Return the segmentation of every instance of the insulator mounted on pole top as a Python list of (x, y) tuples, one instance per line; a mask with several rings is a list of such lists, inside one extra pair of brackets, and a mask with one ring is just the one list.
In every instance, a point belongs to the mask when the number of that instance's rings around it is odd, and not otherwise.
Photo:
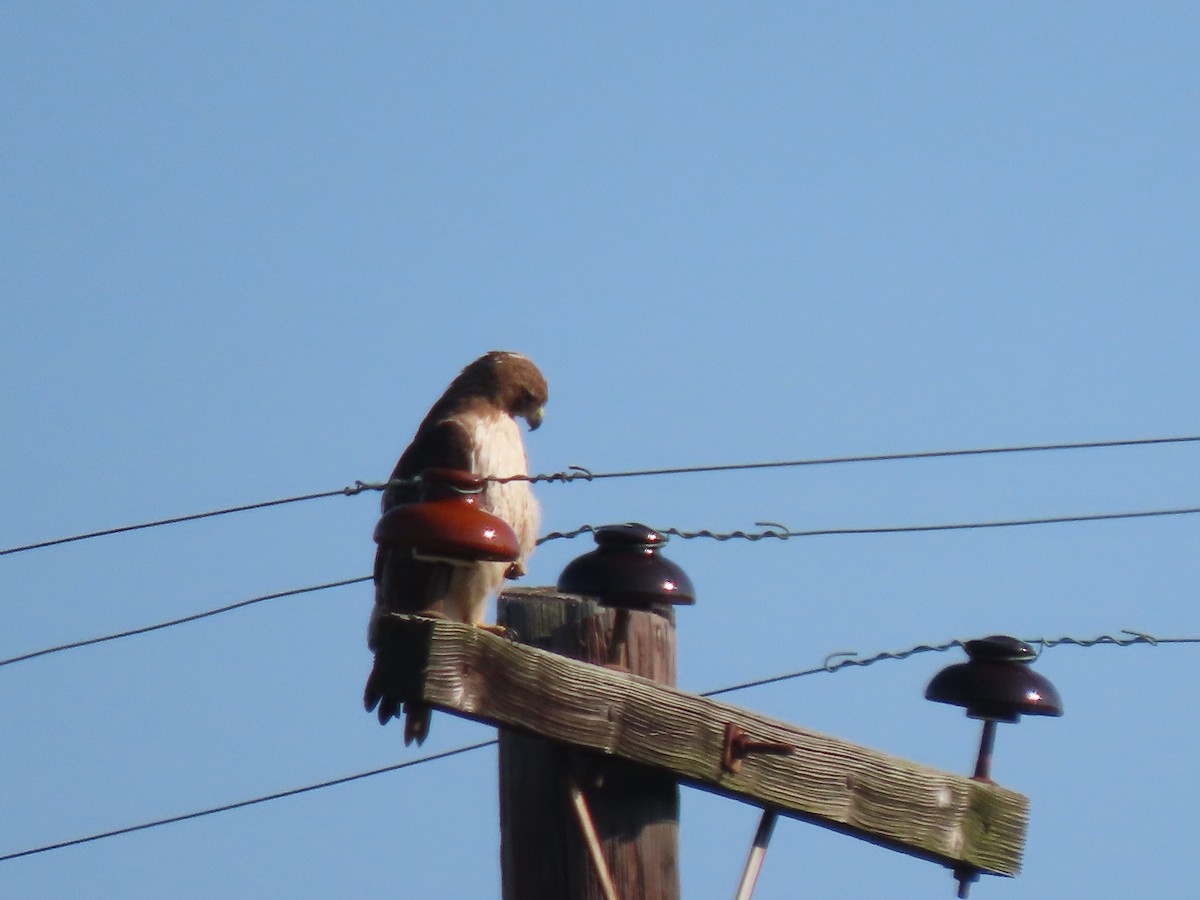
[(690, 579), (678, 565), (662, 555), (660, 549), (667, 543), (668, 537), (640, 524), (608, 525), (595, 530), (594, 537), (597, 547), (567, 564), (558, 579), (557, 589), (565, 593), (595, 598), (601, 605), (615, 608), (648, 609), (659, 604), (690, 605), (695, 603), (695, 591)]
[(667, 537), (642, 524), (607, 525), (597, 529), (594, 535), (597, 548), (569, 562), (558, 578), (557, 589), (564, 593), (593, 598), (599, 605), (616, 609), (607, 663), (619, 667), (626, 667), (629, 614), (631, 610), (646, 611), (662, 605), (691, 605), (695, 603), (695, 591), (690, 579), (681, 567), (661, 554), (661, 548), (667, 541)]

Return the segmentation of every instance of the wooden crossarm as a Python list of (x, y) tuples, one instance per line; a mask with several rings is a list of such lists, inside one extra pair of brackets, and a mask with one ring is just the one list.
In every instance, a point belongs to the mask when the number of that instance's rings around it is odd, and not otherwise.
[[(394, 614), (387, 626), (408, 662), (400, 675), (409, 699), (418, 699), (442, 710), (598, 754), (614, 756), (673, 774), (683, 783), (763, 807), (951, 867), (966, 865), (991, 874), (1013, 876), (1019, 871), (1028, 818), (1028, 799), (1006, 788), (938, 770), (616, 670), (573, 660), (511, 641), (464, 624)], [(731, 750), (730, 725), (737, 745)]]

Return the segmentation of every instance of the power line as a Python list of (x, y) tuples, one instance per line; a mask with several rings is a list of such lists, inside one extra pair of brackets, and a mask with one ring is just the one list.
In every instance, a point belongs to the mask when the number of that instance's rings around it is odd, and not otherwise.
[(343, 784), (459, 755), (498, 743), (493, 739), (487, 741), (368, 771), (282, 791), (259, 797), (116, 829), (0, 856), (0, 862), (11, 860), (167, 825), (229, 811)]
[[(534, 483), (560, 483), (620, 478), (742, 471), (760, 469), (815, 466), (1009, 454), (1162, 445), (1200, 442), (1200, 435), (1185, 436), (991, 447), (800, 459), (792, 460), (646, 469), (596, 473), (578, 465), (559, 472), (492, 479), (500, 482), (522, 480)], [(380, 482), (357, 481), (346, 487), (132, 524), (51, 539), (0, 549), (2, 556), (107, 536), (336, 496), (354, 496), (369, 491), (382, 491), (394, 484), (412, 484), (412, 479)]]
[(768, 685), (826, 672), (833, 673), (845, 668), (853, 666), (865, 667), (884, 661), (892, 660), (899, 661), (924, 652), (943, 652), (963, 645), (963, 641), (957, 639), (936, 645), (921, 644), (899, 651), (884, 651), (869, 657), (859, 656), (856, 651), (837, 651), (826, 656), (824, 663), (820, 666), (755, 680), (740, 683), (702, 693), (703, 697), (713, 697), (746, 689)]
[(357, 584), (372, 580), (372, 576), (360, 577), (267, 594), (247, 599), (213, 609), (171, 620), (102, 636), (62, 644), (27, 653), (14, 657), (0, 660), (0, 667), (60, 652), (147, 633), (199, 620), (270, 600), (277, 599)]
[[(912, 533), (1016, 527), (1188, 515), (1200, 513), (1200, 507), (1059, 516), (1051, 517), (919, 525), (883, 526), (806, 530), (792, 530), (776, 523), (759, 522), (755, 525), (768, 526), (760, 532), (733, 531), (729, 532), (714, 532), (709, 530), (687, 531), (675, 528), (652, 529), (662, 534), (688, 539), (708, 538), (722, 542), (738, 539), (755, 542), (767, 539), (783, 540), (809, 537)], [(605, 526), (587, 524), (566, 532), (551, 532), (538, 539), (539, 544), (559, 539), (570, 539), (597, 531)]]
[(0, 550), (0, 556), (8, 555), (106, 536), (153, 528), (209, 518), (341, 495), (348, 495), (358, 492), (348, 488), (339, 489), (253, 503), (150, 521), (99, 530), (12, 547)]
[[(1052, 517), (940, 524), (865, 527), (836, 529), (792, 530), (776, 523), (758, 522), (765, 529), (757, 532), (736, 531), (716, 532), (709, 530), (688, 531), (672, 527), (652, 530), (687, 540), (706, 538), (722, 542), (741, 539), (753, 542), (769, 539), (787, 540), (794, 538), (883, 534), (918, 533), (1105, 521), (1189, 515), (1200, 513), (1200, 507), (1077, 515)], [(176, 619), (106, 635), (58, 645), (0, 660), (0, 667), (56, 653), (160, 630), (228, 612), (265, 601), (372, 581), (372, 575), (283, 591), (252, 598)], [(605, 526), (588, 524), (567, 532), (551, 532), (537, 539), (539, 545), (553, 540), (570, 539), (597, 531)]]
[[(448, 758), (497, 744), (498, 740), (492, 739), (397, 764), (236, 802), (41, 846), (0, 856), (0, 863), (11, 860), (229, 811), (335, 786)], [(939, 645), (921, 644), (899, 651), (886, 651), (864, 657), (850, 651), (839, 651), (828, 655), (822, 665), (798, 671), (742, 683), (704, 692), (699, 696), (710, 697), (823, 673), (834, 673), (850, 667), (866, 667), (885, 661), (899, 661), (924, 652), (942, 652), (964, 644), (966, 639), (955, 639)], [(1091, 638), (1066, 637), (1026, 639), (1026, 643), (1045, 649), (1065, 645), (1087, 648), (1104, 645), (1126, 647), (1141, 643), (1153, 646), (1171, 644), (1200, 644), (1200, 637), (1157, 637), (1144, 632), (1122, 630), (1122, 636), (1102, 635)]]
[[(742, 683), (703, 693), (701, 696), (710, 697), (822, 673), (834, 673), (848, 667), (864, 667), (885, 661), (899, 661), (925, 652), (943, 652), (964, 645), (965, 641), (957, 639), (936, 645), (922, 644), (899, 651), (883, 651), (872, 656), (862, 657), (855, 651), (839, 651), (829, 654), (822, 665), (798, 671)], [(1039, 653), (1046, 649), (1066, 645), (1088, 648), (1103, 645), (1124, 647), (1140, 644), (1155, 646), (1162, 644), (1200, 644), (1200, 637), (1179, 637), (1157, 638), (1147, 633), (1123, 629), (1121, 633), (1124, 637), (1102, 635), (1092, 638), (1079, 638), (1068, 636), (1053, 638), (1026, 638), (1024, 642), (1039, 648)]]
[[(598, 473), (576, 466), (559, 473), (495, 479), (499, 481), (527, 480), (531, 482), (566, 482), (579, 480), (588, 481), (603, 479), (739, 471), (762, 469), (913, 460), (956, 457), (1141, 446), (1198, 442), (1200, 436), (1179, 436), (1173, 437), (1005, 446), (992, 447), (800, 459), (794, 460), (659, 468)], [(373, 489), (375, 485), (365, 485)]]

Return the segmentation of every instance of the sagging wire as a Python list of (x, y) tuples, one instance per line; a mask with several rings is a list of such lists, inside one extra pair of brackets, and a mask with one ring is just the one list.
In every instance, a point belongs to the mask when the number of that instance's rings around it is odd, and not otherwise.
[[(0, 855), (0, 863), (87, 843), (246, 807), (339, 785), (440, 760), (498, 744), (496, 738), (388, 766), (193, 812)], [(886, 661), (899, 661), (924, 652), (942, 652), (965, 644), (966, 639), (956, 639), (942, 644), (921, 644), (899, 651), (886, 651), (863, 657), (849, 651), (838, 651), (827, 655), (822, 665), (790, 673), (741, 683), (705, 692), (699, 696), (711, 697), (760, 686), (823, 673), (835, 673), (849, 667), (865, 667)], [(1087, 648), (1105, 645), (1123, 647), (1144, 644), (1155, 646), (1170, 644), (1200, 644), (1200, 637), (1157, 637), (1145, 632), (1122, 630), (1123, 637), (1104, 635), (1091, 638), (1062, 637), (1029, 639), (1024, 642), (1046, 648), (1068, 645)]]

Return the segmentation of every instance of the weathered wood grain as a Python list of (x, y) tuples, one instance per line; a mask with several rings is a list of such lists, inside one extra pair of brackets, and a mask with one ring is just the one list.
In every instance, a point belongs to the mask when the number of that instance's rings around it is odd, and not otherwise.
[[(419, 698), (438, 708), (575, 747), (660, 769), (691, 785), (758, 805), (948, 866), (969, 865), (987, 873), (1012, 876), (1019, 871), (1029, 811), (1026, 798), (1002, 787), (943, 772), (630, 674), (582, 662), (514, 642), (462, 624), (397, 616), (392, 623), (408, 646), (419, 647), (403, 680)], [(785, 742), (797, 748), (790, 756), (749, 754), (735, 774), (720, 766), (725, 726), (732, 721), (753, 740)]]
[[(502, 897), (506, 900), (537, 900), (550, 897), (574, 900), (604, 900), (605, 895), (568, 799), (568, 782), (584, 794), (603, 857), (620, 900), (679, 900), (678, 843), (679, 790), (672, 774), (612, 757), (582, 752), (561, 744), (502, 727), (499, 751)], [(511, 639), (565, 656), (597, 663), (608, 659), (614, 612), (582, 598), (567, 600), (554, 593), (523, 590), (506, 593), (498, 607), (498, 621), (511, 629)], [(662, 613), (636, 612), (630, 613), (627, 662), (633, 672), (672, 684), (675, 676), (674, 630), (669, 608)]]

